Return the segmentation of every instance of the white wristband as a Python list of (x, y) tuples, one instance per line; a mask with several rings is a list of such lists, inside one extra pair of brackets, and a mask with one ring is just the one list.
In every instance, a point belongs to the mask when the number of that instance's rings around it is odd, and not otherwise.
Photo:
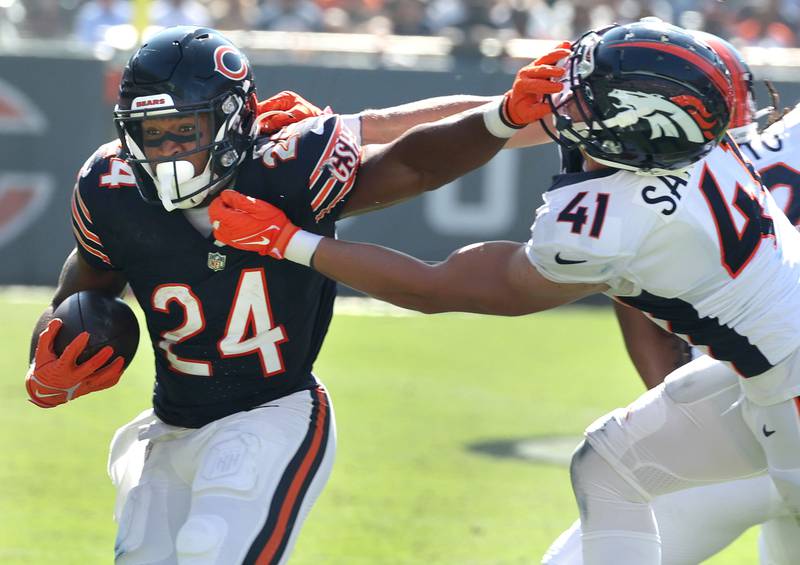
[(323, 236), (311, 233), (303, 230), (298, 230), (291, 238), (285, 250), (284, 258), (299, 264), (310, 267), (313, 256)]
[(515, 126), (509, 122), (505, 115), (503, 106), (505, 101), (505, 97), (501, 97), (498, 101), (487, 104), (483, 114), (484, 123), (488, 131), (493, 135), (497, 137), (506, 139), (511, 137), (520, 130), (524, 126)]

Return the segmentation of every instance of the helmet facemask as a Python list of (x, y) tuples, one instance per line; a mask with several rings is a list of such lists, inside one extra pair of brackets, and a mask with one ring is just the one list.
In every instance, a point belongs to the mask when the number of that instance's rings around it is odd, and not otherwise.
[[(615, 133), (614, 128), (634, 128), (641, 118), (635, 107), (622, 110), (611, 117), (604, 120), (599, 117), (603, 114), (594, 107), (594, 94), (589, 84), (583, 80), (594, 72), (593, 55), (594, 48), (601, 40), (601, 31), (589, 31), (573, 44), (573, 53), (561, 63), (567, 70), (562, 80), (562, 91), (557, 94), (546, 96), (552, 111), (553, 123), (548, 123), (546, 119), (541, 122), (545, 132), (567, 151), (581, 149), (596, 161), (610, 167), (623, 169), (646, 175), (654, 175), (665, 174), (663, 169), (644, 169), (612, 160), (614, 155), (624, 155), (624, 141)], [(605, 159), (600, 155), (609, 155), (612, 159)]]
[(562, 91), (554, 95), (547, 95), (547, 100), (552, 110), (553, 123), (548, 123), (547, 119), (542, 120), (543, 129), (555, 141), (567, 150), (572, 150), (595, 142), (595, 134), (599, 131), (613, 138), (614, 135), (603, 122), (594, 118), (594, 112), (590, 105), (593, 95), (589, 84), (582, 84), (580, 78), (590, 75), (594, 70), (592, 63), (592, 52), (600, 37), (596, 32), (588, 32), (573, 44), (572, 54), (559, 64), (567, 69), (562, 79)]
[(225, 186), (235, 173), (237, 165), (241, 162), (252, 135), (252, 124), (242, 124), (243, 109), (246, 103), (243, 94), (227, 92), (207, 102), (184, 105), (177, 105), (168, 94), (149, 95), (134, 99), (129, 110), (115, 109), (115, 123), (127, 157), (137, 179), (137, 184), (144, 199), (152, 203), (160, 203), (167, 211), (190, 208), (201, 204), (212, 194)]

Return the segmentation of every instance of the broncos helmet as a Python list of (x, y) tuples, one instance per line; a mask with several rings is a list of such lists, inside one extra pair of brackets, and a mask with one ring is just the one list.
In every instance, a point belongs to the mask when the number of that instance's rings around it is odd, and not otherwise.
[[(240, 50), (217, 31), (211, 29), (181, 26), (168, 28), (156, 34), (133, 54), (123, 72), (114, 118), (126, 162), (132, 167), (141, 196), (150, 203), (160, 203), (169, 211), (179, 208), (191, 208), (203, 202), (209, 194), (225, 186), (232, 178), (253, 142), (256, 132), (255, 114), (257, 102), (253, 77), (248, 60)], [(156, 140), (147, 138), (144, 120), (173, 119), (194, 120), (194, 127), (187, 127), (188, 135), (168, 133)], [(147, 157), (147, 147), (159, 146), (166, 139), (170, 139), (186, 150), (170, 156)], [(204, 152), (208, 152), (201, 170), (189, 160)]]
[(708, 44), (718, 55), (730, 73), (733, 89), (733, 101), (728, 133), (738, 144), (746, 142), (758, 133), (758, 126), (756, 120), (761, 113), (756, 111), (755, 97), (753, 87), (753, 75), (742, 54), (729, 42), (715, 35), (700, 31), (690, 31), (692, 35)]
[(554, 126), (542, 120), (545, 131), (568, 151), (579, 147), (593, 159), (605, 165), (649, 175), (672, 173), (686, 169), (713, 149), (725, 133), (730, 120), (733, 92), (730, 74), (718, 55), (705, 43), (696, 39), (687, 31), (663, 22), (644, 21), (623, 25), (615, 25), (586, 33), (572, 45), (572, 53), (563, 63), (567, 69), (562, 92), (549, 97), (554, 119)]

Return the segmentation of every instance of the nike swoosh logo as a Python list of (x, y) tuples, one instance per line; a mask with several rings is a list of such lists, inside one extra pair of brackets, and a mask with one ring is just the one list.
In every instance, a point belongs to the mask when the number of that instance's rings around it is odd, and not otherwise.
[(235, 241), (243, 245), (254, 245), (265, 246), (270, 245), (271, 239), (266, 237), (262, 235), (260, 240), (254, 241), (244, 241), (245, 239), (254, 238), (265, 232), (268, 232), (274, 230), (280, 230), (279, 226), (273, 224), (257, 233), (250, 235), (245, 238), (241, 238)]
[(249, 241), (241, 242), (242, 245), (263, 245), (265, 246), (270, 244), (271, 240), (268, 238), (262, 236), (260, 241)]
[(776, 432), (776, 430), (767, 430), (766, 425), (763, 425), (762, 427), (762, 431), (765, 437), (769, 437), (770, 436)]
[(64, 393), (55, 393), (45, 394), (41, 393), (38, 391), (34, 390), (34, 395), (38, 398), (45, 398), (57, 396), (58, 396)]
[(555, 254), (555, 260), (557, 264), (565, 265), (578, 264), (587, 262), (587, 260), (575, 260), (565, 259), (561, 257), (560, 252)]

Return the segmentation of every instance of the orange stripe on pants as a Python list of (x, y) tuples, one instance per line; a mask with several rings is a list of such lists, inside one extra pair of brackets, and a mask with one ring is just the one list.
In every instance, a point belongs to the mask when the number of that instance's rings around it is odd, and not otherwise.
[(270, 537), (256, 561), (256, 565), (272, 565), (276, 553), (282, 544), (286, 531), (287, 525), (301, 487), (308, 475), (312, 464), (320, 449), (324, 432), (324, 426), (328, 409), (327, 400), (323, 391), (317, 388), (316, 393), (318, 397), (320, 408), (315, 423), (314, 435), (309, 449), (292, 481), (279, 512), (277, 523)]

